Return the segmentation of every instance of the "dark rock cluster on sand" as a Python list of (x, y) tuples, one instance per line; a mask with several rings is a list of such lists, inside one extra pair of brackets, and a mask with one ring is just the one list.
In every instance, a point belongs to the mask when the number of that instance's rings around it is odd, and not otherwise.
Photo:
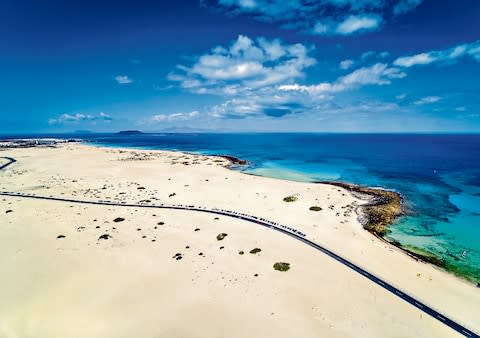
[[(360, 220), (366, 230), (383, 239), (387, 231), (387, 227), (403, 214), (402, 202), (402, 198), (400, 194), (396, 192), (359, 186), (340, 182), (317, 182), (338, 186), (360, 195), (366, 195), (371, 197), (370, 201), (363, 205), (359, 206), (361, 213)], [(393, 241), (387, 241), (403, 250), (408, 254), (413, 257), (432, 264), (443, 267), (445, 266), (445, 262), (431, 253), (421, 249), (407, 246), (402, 246), (399, 242)]]

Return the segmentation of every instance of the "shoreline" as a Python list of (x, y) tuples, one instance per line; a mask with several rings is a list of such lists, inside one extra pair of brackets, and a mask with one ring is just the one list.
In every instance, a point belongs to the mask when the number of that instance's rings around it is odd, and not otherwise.
[[(480, 283), (469, 276), (460, 274), (448, 269), (443, 259), (430, 252), (418, 247), (407, 247), (396, 241), (388, 240), (385, 236), (388, 231), (388, 227), (393, 225), (395, 221), (405, 215), (403, 207), (403, 198), (401, 194), (381, 187), (377, 188), (373, 188), (348, 182), (326, 181), (314, 181), (308, 183), (317, 184), (324, 184), (342, 188), (349, 192), (356, 197), (368, 201), (367, 203), (357, 206), (355, 210), (359, 221), (363, 229), (382, 241), (399, 249), (402, 253), (411, 258), (440, 268), (447, 273), (478, 287), (480, 287)], [(123, 151), (153, 151), (178, 153), (179, 154), (217, 158), (226, 160), (230, 163), (224, 167), (229, 170), (243, 174), (261, 177), (265, 177), (290, 182), (297, 182), (291, 180), (260, 175), (241, 171), (236, 169), (236, 166), (248, 166), (250, 162), (237, 156), (220, 154), (214, 154), (210, 155), (206, 154), (176, 150), (118, 146), (108, 146), (91, 141), (78, 139), (35, 139), (9, 139), (8, 141), (18, 141), (20, 145), (16, 144), (12, 146), (2, 146), (3, 150), (23, 148), (41, 148), (46, 146), (53, 148), (61, 147), (67, 144), (78, 144), (90, 147), (105, 149), (115, 149)]]
[(403, 204), (403, 198), (400, 193), (388, 190), (384, 188), (372, 188), (350, 183), (330, 181), (319, 181), (314, 183), (326, 184), (341, 187), (352, 193), (370, 197), (367, 203), (357, 207), (359, 220), (366, 230), (378, 238), (398, 248), (408, 256), (439, 267), (451, 274), (474, 283), (466, 277), (448, 270), (443, 260), (428, 251), (424, 251), (420, 248), (410, 249), (410, 250), (397, 241), (388, 240), (385, 236), (388, 231), (388, 227), (393, 225), (395, 221), (405, 215)]
[[(313, 181), (312, 184), (323, 184), (330, 185), (342, 188), (346, 190), (356, 197), (367, 200), (367, 203), (357, 206), (355, 210), (358, 216), (358, 220), (365, 230), (382, 241), (397, 248), (405, 255), (415, 260), (432, 265), (439, 268), (449, 274), (480, 288), (480, 283), (471, 276), (457, 273), (456, 271), (448, 269), (447, 265), (442, 258), (428, 251), (418, 247), (404, 246), (400, 242), (393, 240), (388, 240), (385, 236), (388, 232), (388, 227), (393, 225), (400, 218), (406, 215), (403, 202), (403, 196), (399, 193), (383, 187), (374, 188), (348, 182), (326, 181)], [(248, 165), (249, 161), (233, 156), (215, 155), (210, 155), (224, 158), (232, 162), (226, 169), (237, 171), (243, 174), (261, 177), (274, 178), (266, 176), (235, 170), (234, 166), (240, 161), (244, 165)], [(296, 182), (287, 179), (279, 178), (274, 179)]]

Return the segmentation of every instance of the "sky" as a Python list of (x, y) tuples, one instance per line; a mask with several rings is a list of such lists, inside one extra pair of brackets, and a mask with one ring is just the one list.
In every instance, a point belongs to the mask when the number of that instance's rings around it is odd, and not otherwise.
[(480, 132), (480, 0), (156, 0), (115, 1), (1, 0), (0, 8), (0, 133), (57, 133), (83, 131), (104, 132), (133, 129), (149, 132), (298, 132)]

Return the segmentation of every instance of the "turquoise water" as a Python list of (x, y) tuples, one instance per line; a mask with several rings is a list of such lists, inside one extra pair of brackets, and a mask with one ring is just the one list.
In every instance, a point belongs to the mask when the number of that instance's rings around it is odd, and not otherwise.
[[(389, 227), (386, 239), (399, 242), (403, 246), (411, 246), (430, 252), (443, 260), (447, 269), (480, 284), (480, 135), (375, 134), (310, 134), (306, 133), (248, 134), (171, 134), (161, 133), (132, 136), (122, 136), (111, 134), (81, 136), (84, 138), (105, 146), (176, 150), (206, 154), (227, 154), (248, 160), (251, 165), (237, 169), (250, 173), (291, 180), (312, 182), (322, 180), (341, 181), (394, 190), (402, 194), (407, 214)], [(70, 138), (74, 135), (63, 135)]]

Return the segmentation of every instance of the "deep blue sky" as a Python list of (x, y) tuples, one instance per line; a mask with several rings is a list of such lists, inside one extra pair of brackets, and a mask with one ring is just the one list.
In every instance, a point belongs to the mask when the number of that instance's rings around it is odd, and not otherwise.
[(479, 0), (306, 0), (276, 1), (257, 0), (151, 1), (41, 1), (5, 0), (0, 3), (0, 133), (67, 132), (76, 130), (113, 131), (121, 129), (139, 129), (148, 131), (177, 130), (242, 131), (407, 131), (480, 132), (480, 4)]

